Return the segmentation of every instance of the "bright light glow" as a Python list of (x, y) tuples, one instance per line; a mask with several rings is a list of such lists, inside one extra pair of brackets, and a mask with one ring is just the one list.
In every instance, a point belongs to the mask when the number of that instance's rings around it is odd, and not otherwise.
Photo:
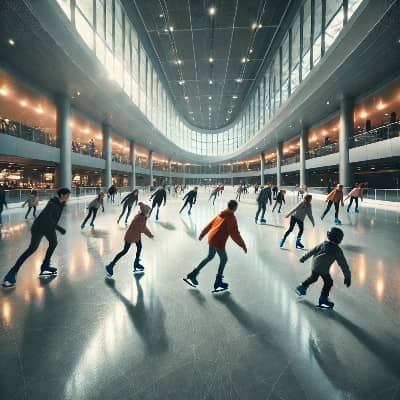
[(39, 114), (42, 114), (44, 112), (41, 106), (40, 105), (36, 108), (36, 112)]
[(3, 96), (7, 96), (8, 94), (9, 93), (7, 88), (3, 87), (1, 88), (0, 89), (0, 94)]
[(326, 104), (329, 105), (330, 103), (329, 99), (328, 101), (327, 99)]
[(214, 61), (214, 60), (211, 56), (209, 59), (210, 64), (211, 63), (215, 62)]
[(252, 48), (249, 50), (249, 54), (252, 54), (253, 53), (253, 49)]
[(232, 112), (232, 110), (228, 110), (228, 113), (231, 114)]
[(364, 119), (367, 118), (368, 114), (364, 111), (363, 110), (360, 114), (360, 117)]
[(187, 100), (190, 98), (188, 96), (184, 96), (184, 99)]
[(162, 18), (165, 16), (162, 14), (160, 14), (159, 17)]
[(27, 105), (27, 101), (25, 100), (21, 100), (19, 104), (23, 107), (26, 107)]
[(212, 85), (213, 83), (213, 81), (211, 80), (209, 80), (209, 84)]
[(170, 32), (173, 32), (174, 31), (174, 27), (172, 26), (170, 26), (169, 29)]
[(231, 97), (234, 99), (238, 99), (238, 97), (239, 96), (235, 95)]
[(80, 91), (77, 91), (77, 96), (80, 96), (81, 92), (80, 94)]
[(176, 62), (176, 64), (181, 65), (182, 64), (182, 60), (178, 59)]
[(87, 128), (86, 128), (82, 131), (85, 133), (89, 133), (91, 131)]
[(15, 42), (11, 37), (8, 41), (9, 45), (14, 46), (15, 46)]
[(244, 80), (240, 78), (238, 78), (234, 80), (238, 83), (240, 83)]
[(208, 99), (211, 100), (212, 100), (212, 96), (209, 96)]
[(214, 7), (210, 7), (208, 11), (211, 16), (215, 15), (216, 11), (216, 8)]
[(244, 56), (241, 61), (243, 63), (245, 63), (247, 60), (246, 56), (245, 58)]
[(325, 130), (323, 130), (322, 133), (323, 136), (326, 136), (327, 135), (327, 131)]
[(314, 136), (310, 139), (314, 142), (318, 141), (317, 140), (317, 136), (316, 135), (312, 135)]
[(377, 109), (380, 110), (384, 109), (386, 106), (387, 105), (381, 102), (377, 105)]
[(189, 111), (189, 114), (193, 114), (193, 111)]
[(256, 29), (258, 24), (255, 22), (251, 25), (251, 27), (254, 31)]
[(184, 79), (183, 81), (182, 79), (180, 82), (179, 80), (179, 85), (184, 85), (185, 83)]

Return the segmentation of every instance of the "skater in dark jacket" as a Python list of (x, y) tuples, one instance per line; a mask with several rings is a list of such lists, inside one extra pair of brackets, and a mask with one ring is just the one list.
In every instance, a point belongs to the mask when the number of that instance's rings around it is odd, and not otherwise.
[(197, 199), (197, 195), (198, 187), (194, 187), (194, 189), (188, 192), (183, 198), (185, 201), (182, 207), (179, 212), (180, 213), (184, 210), (187, 205), (189, 204), (188, 216), (189, 215), (191, 215), (191, 211), (193, 204), (195, 204)]
[(90, 202), (87, 208), (88, 209), (88, 213), (86, 217), (81, 225), (81, 229), (84, 229), (86, 224), (88, 220), (89, 220), (91, 216), (92, 218), (90, 225), (91, 228), (94, 228), (94, 222), (96, 218), (98, 210), (101, 206), (104, 214), (104, 194), (105, 193), (101, 192), (96, 196), (96, 198)]
[(334, 303), (329, 300), (329, 294), (333, 285), (333, 281), (330, 272), (331, 265), (336, 261), (342, 270), (344, 277), (344, 284), (349, 288), (351, 284), (351, 272), (349, 266), (339, 245), (343, 239), (344, 235), (341, 229), (335, 227), (330, 229), (327, 233), (328, 240), (316, 246), (302, 257), (300, 258), (300, 262), (304, 262), (313, 255), (312, 266), (312, 272), (309, 278), (308, 278), (296, 288), (296, 293), (300, 296), (305, 296), (309, 286), (317, 281), (321, 277), (324, 283), (319, 300), (319, 306), (325, 308), (334, 308)]
[(269, 204), (272, 205), (272, 185), (273, 184), (269, 183), (266, 188), (266, 192)]
[(24, 207), (27, 203), (28, 205), (28, 209), (25, 215), (25, 219), (27, 219), (29, 215), (31, 210), (33, 209), (33, 217), (36, 218), (36, 213), (37, 207), (39, 203), (39, 197), (37, 191), (38, 190), (32, 190), (27, 199), (23, 204), (22, 207)]
[(236, 218), (234, 214), (237, 209), (238, 205), (237, 201), (231, 199), (228, 203), (228, 207), (217, 216), (204, 228), (199, 236), (200, 241), (208, 233), (209, 252), (207, 257), (191, 272), (187, 276), (184, 281), (194, 288), (198, 285), (197, 277), (203, 267), (213, 259), (216, 253), (218, 253), (220, 260), (220, 262), (214, 285), (214, 291), (219, 291), (228, 289), (228, 284), (223, 281), (223, 274), (225, 266), (227, 262), (227, 256), (225, 248), (227, 240), (230, 236), (247, 254), (247, 248), (245, 243), (240, 234), (238, 227)]
[(126, 226), (128, 222), (128, 218), (131, 212), (132, 208), (134, 204), (138, 205), (138, 197), (139, 193), (138, 189), (134, 189), (134, 190), (122, 199), (121, 204), (123, 204), (123, 208), (121, 213), (117, 221), (118, 224), (125, 213), (127, 209), (127, 213), (125, 219), (125, 224)]
[(109, 187), (108, 192), (108, 194), (110, 199), (112, 203), (115, 203), (115, 196), (117, 192), (117, 188), (115, 184), (113, 184)]
[(142, 249), (141, 234), (143, 233), (150, 238), (154, 237), (153, 235), (147, 227), (146, 222), (150, 211), (150, 207), (141, 202), (138, 203), (140, 211), (133, 219), (125, 235), (124, 239), (125, 243), (122, 251), (116, 255), (112, 262), (105, 267), (106, 273), (108, 277), (113, 277), (113, 269), (118, 260), (126, 254), (129, 250), (132, 244), (135, 243), (137, 251), (133, 267), (134, 272), (144, 272), (144, 267), (140, 263), (140, 257)]
[(278, 193), (278, 189), (277, 185), (275, 185), (272, 187), (273, 199), (273, 200), (277, 200), (276, 199)]
[(8, 208), (7, 202), (6, 199), (6, 194), (2, 186), (0, 186), (0, 227), (2, 224), (2, 214), (4, 207)]
[(150, 217), (153, 210), (157, 205), (156, 217), (156, 220), (160, 219), (159, 218), (159, 210), (161, 206), (162, 202), (164, 202), (164, 207), (166, 204), (166, 195), (165, 186), (162, 186), (153, 193), (150, 198), (150, 202), (152, 199), (152, 206), (149, 214), (149, 218)]
[(46, 254), (41, 266), (41, 275), (55, 275), (58, 269), (50, 265), (51, 257), (58, 243), (57, 240), (56, 230), (62, 234), (66, 233), (65, 229), (59, 226), (58, 222), (60, 218), (66, 202), (69, 200), (70, 192), (69, 188), (62, 188), (57, 191), (57, 197), (50, 199), (46, 206), (32, 224), (31, 233), (32, 235), (30, 244), (28, 248), (18, 259), (15, 264), (6, 275), (3, 281), (3, 287), (14, 287), (16, 284), (16, 276), (20, 268), (27, 258), (31, 256), (37, 249), (43, 237), (44, 237), (48, 240), (49, 244)]
[(266, 207), (268, 200), (268, 189), (262, 186), (257, 198), (258, 206), (258, 207), (255, 218), (255, 222), (257, 225), (259, 215), (262, 210), (262, 212), (260, 222), (264, 224), (266, 221), (265, 217)]
[(283, 237), (279, 242), (281, 248), (285, 242), (287, 238), (293, 230), (297, 223), (299, 230), (296, 241), (296, 248), (304, 249), (304, 245), (301, 243), (301, 239), (304, 229), (304, 220), (307, 215), (314, 227), (315, 225), (314, 219), (313, 217), (311, 203), (313, 197), (309, 194), (305, 196), (303, 201), (301, 202), (287, 214), (285, 218), (291, 217), (289, 229), (285, 233)]
[(213, 198), (213, 206), (215, 203), (216, 197), (218, 196), (219, 190), (219, 186), (217, 186), (211, 193), (209, 199), (210, 202), (211, 198)]
[(282, 204), (285, 203), (285, 198), (286, 190), (280, 190), (278, 194), (275, 198), (275, 203), (273, 208), (272, 211), (273, 213), (274, 211), (278, 204), (279, 204), (278, 214), (279, 212), (280, 214), (281, 210)]

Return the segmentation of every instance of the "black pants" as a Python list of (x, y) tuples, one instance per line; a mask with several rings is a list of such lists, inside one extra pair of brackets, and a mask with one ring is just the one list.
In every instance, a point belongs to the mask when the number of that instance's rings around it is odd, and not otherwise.
[(329, 297), (329, 294), (331, 289), (333, 285), (333, 281), (329, 273), (327, 274), (321, 274), (315, 271), (312, 271), (311, 275), (301, 284), (306, 288), (308, 288), (311, 284), (315, 283), (318, 279), (320, 276), (323, 280), (324, 284), (321, 293), (322, 296)]
[(327, 207), (326, 208), (322, 215), (322, 217), (323, 219), (330, 210), (332, 206), (332, 204), (334, 204), (335, 212), (335, 219), (337, 219), (339, 214), (339, 203), (333, 203), (333, 201), (328, 201)]
[(256, 214), (255, 219), (258, 220), (258, 216), (262, 210), (261, 219), (264, 219), (265, 214), (266, 210), (266, 203), (258, 203), (258, 209)]
[(279, 205), (278, 213), (279, 212), (281, 211), (282, 203), (283, 202), (278, 202), (276, 199), (273, 209), (271, 210), (274, 211), (277, 206), (278, 203)]
[(157, 206), (157, 210), (156, 214), (158, 217), (160, 207), (161, 207), (162, 202), (158, 202), (155, 200), (153, 200), (152, 207), (150, 211), (149, 216), (149, 218), (152, 213), (153, 209)]
[(304, 222), (298, 219), (293, 216), (291, 216), (289, 229), (285, 232), (283, 239), (286, 240), (287, 238), (293, 230), (296, 224), (298, 225), (299, 229), (298, 236), (297, 234), (297, 239), (301, 239), (304, 229)]
[(200, 263), (193, 271), (196, 275), (200, 272), (203, 267), (207, 264), (214, 258), (217, 252), (220, 259), (220, 262), (217, 274), (222, 276), (228, 259), (227, 257), (226, 250), (223, 248), (215, 248), (214, 246), (210, 245), (209, 246), (209, 252), (206, 258), (201, 261)]
[(189, 211), (191, 211), (193, 204), (193, 202), (191, 200), (187, 199), (186, 200), (179, 212), (182, 212), (189, 203)]
[(214, 206), (215, 202), (217, 196), (217, 192), (216, 194), (212, 194), (209, 199), (209, 202), (213, 196), (213, 204)]
[(277, 195), (277, 191), (273, 191), (273, 200), (276, 200)]
[(132, 205), (127, 205), (129, 204), (125, 203), (124, 202), (122, 211), (118, 219), (118, 223), (123, 216), (127, 208), (127, 213), (125, 219), (125, 223), (127, 223), (129, 215), (130, 215), (132, 207)]
[(34, 228), (31, 232), (32, 235), (30, 244), (28, 248), (18, 259), (15, 264), (10, 271), (14, 275), (18, 273), (19, 270), (22, 265), (37, 249), (43, 237), (46, 237), (49, 243), (49, 246), (46, 252), (45, 257), (42, 264), (50, 264), (51, 257), (58, 243), (57, 236), (55, 231), (45, 233), (40, 231), (34, 230)]
[(110, 193), (112, 194), (109, 194), (110, 199), (112, 203), (115, 203), (115, 193)]
[(29, 206), (27, 211), (25, 215), (25, 219), (27, 219), (30, 213), (31, 209), (33, 209), (33, 217), (36, 217), (36, 211), (37, 207), (35, 206)]
[(347, 210), (349, 211), (352, 205), (353, 201), (355, 201), (355, 206), (357, 210), (359, 205), (358, 198), (359, 197), (355, 197), (351, 196), (349, 205), (348, 206)]
[[(128, 252), (131, 246), (131, 243), (125, 241), (124, 247), (122, 251), (117, 254), (111, 263), (112, 266), (114, 266), (118, 261), (121, 258)], [(135, 262), (138, 262), (139, 260), (142, 249), (142, 244), (140, 239), (136, 244), (137, 249), (136, 253)]]
[(268, 201), (271, 206), (272, 204), (272, 196), (270, 192), (267, 196), (267, 201)]
[(90, 210), (89, 211), (85, 219), (82, 224), (82, 226), (86, 226), (85, 225), (91, 216), (92, 216), (91, 224), (93, 224), (96, 218), (97, 213), (98, 209), (93, 207), (92, 207), (88, 209)]

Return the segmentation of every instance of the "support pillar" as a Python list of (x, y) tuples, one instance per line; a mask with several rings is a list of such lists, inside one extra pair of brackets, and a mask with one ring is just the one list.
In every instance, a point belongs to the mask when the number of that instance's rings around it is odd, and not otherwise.
[(265, 184), (264, 177), (265, 163), (264, 152), (261, 152), (260, 157), (260, 184), (263, 186)]
[(349, 138), (353, 135), (354, 129), (354, 122), (353, 118), (354, 110), (354, 103), (352, 99), (348, 98), (343, 98), (341, 102), (340, 111), (339, 143), (339, 178), (340, 182), (345, 188), (350, 187), (352, 183), (351, 168), (349, 157)]
[(60, 163), (58, 169), (59, 176), (58, 183), (60, 187), (65, 187), (71, 189), (72, 183), (72, 162), (71, 158), (72, 154), (72, 135), (70, 127), (70, 119), (71, 107), (69, 97), (65, 95), (60, 95), (56, 97), (56, 107), (57, 111), (56, 128), (57, 136), (60, 148)]
[(300, 182), (300, 187), (307, 185), (307, 180), (306, 161), (306, 154), (308, 150), (308, 133), (307, 129), (303, 127), (300, 134)]
[(233, 188), (234, 185), (234, 179), (233, 175), (234, 171), (234, 167), (232, 163), (231, 165), (231, 175), (232, 173), (231, 178), (231, 184)]
[(149, 167), (150, 179), (150, 188), (154, 187), (153, 186), (153, 179), (154, 181), (153, 174), (153, 151), (149, 151), (148, 163)]
[(168, 161), (168, 174), (169, 172), (168, 178), (169, 176), (168, 181), (169, 185), (172, 185), (172, 162), (170, 158)]
[(277, 163), (276, 167), (277, 171), (277, 179), (276, 183), (279, 189), (281, 189), (282, 181), (281, 171), (282, 157), (282, 150), (283, 146), (282, 142), (279, 142), (277, 146), (277, 151), (276, 149), (277, 155)]
[(134, 142), (132, 141), (130, 141), (130, 148), (131, 168), (131, 177), (130, 182), (131, 180), (131, 186), (132, 190), (136, 188), (136, 147)]
[(110, 122), (107, 119), (103, 124), (102, 128), (103, 138), (103, 148), (105, 161), (104, 182), (103, 186), (109, 188), (112, 184), (112, 174), (111, 170), (112, 158), (112, 137), (111, 132), (112, 130)]
[(183, 183), (182, 183), (184, 187), (186, 184), (186, 175), (185, 177), (186, 173), (186, 166), (187, 165), (183, 164)]

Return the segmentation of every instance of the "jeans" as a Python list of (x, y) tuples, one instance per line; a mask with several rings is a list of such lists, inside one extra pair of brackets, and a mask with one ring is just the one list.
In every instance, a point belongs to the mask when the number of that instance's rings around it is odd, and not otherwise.
[(98, 209), (96, 208), (91, 207), (90, 209), (89, 207), (89, 211), (85, 219), (82, 224), (82, 226), (85, 226), (86, 223), (92, 215), (91, 225), (92, 224), (93, 224), (96, 218), (97, 213)]
[(122, 211), (118, 219), (118, 223), (123, 216), (126, 210), (127, 209), (128, 209), (127, 212), (125, 219), (125, 223), (127, 223), (128, 219), (129, 216), (131, 212), (132, 206), (129, 205), (124, 202)]
[(276, 199), (273, 209), (271, 210), (274, 211), (277, 206), (278, 203), (279, 205), (278, 213), (279, 212), (281, 211), (282, 203), (283, 202), (278, 202)]
[(265, 214), (266, 210), (266, 203), (258, 203), (258, 209), (256, 214), (255, 219), (258, 220), (258, 216), (262, 210), (261, 219), (264, 219)]
[[(117, 263), (119, 259), (123, 257), (129, 250), (132, 244), (126, 241), (125, 241), (124, 247), (122, 251), (118, 253), (110, 264), (113, 266)], [(139, 260), (142, 249), (142, 244), (140, 239), (136, 244), (137, 249), (136, 253), (135, 262), (138, 262)]]
[(327, 207), (326, 208), (322, 215), (322, 220), (330, 210), (332, 206), (332, 204), (334, 204), (335, 212), (335, 219), (338, 219), (339, 211), (339, 203), (333, 203), (333, 201), (328, 201)]
[(29, 206), (27, 211), (25, 215), (25, 218), (26, 220), (29, 215), (32, 208), (33, 210), (33, 217), (36, 217), (36, 211), (37, 207), (35, 206)]
[(355, 197), (351, 196), (349, 205), (348, 206), (347, 210), (349, 211), (352, 205), (353, 201), (355, 201), (355, 206), (357, 210), (359, 206), (358, 197)]
[(45, 233), (34, 229), (30, 232), (32, 233), (31, 240), (30, 244), (28, 248), (18, 259), (15, 264), (10, 271), (12, 274), (16, 275), (22, 265), (37, 249), (43, 237), (46, 237), (49, 243), (49, 246), (46, 252), (45, 257), (42, 264), (50, 264), (50, 260), (53, 253), (58, 243), (56, 233), (55, 231)]
[(289, 229), (286, 231), (284, 235), (283, 240), (286, 240), (289, 235), (293, 230), (296, 224), (298, 225), (299, 229), (298, 235), (297, 238), (299, 240), (301, 239), (304, 229), (304, 222), (298, 219), (293, 216), (291, 216)]
[(321, 293), (322, 296), (329, 297), (329, 294), (331, 289), (333, 285), (333, 281), (329, 273), (327, 274), (321, 274), (315, 271), (312, 271), (311, 275), (301, 284), (306, 288), (308, 288), (311, 284), (315, 283), (318, 279), (320, 276), (323, 280), (324, 284)]
[(210, 245), (209, 246), (209, 252), (206, 258), (201, 261), (199, 265), (195, 268), (193, 272), (197, 275), (205, 265), (209, 263), (215, 256), (217, 252), (220, 259), (220, 262), (217, 274), (221, 276), (223, 275), (224, 269), (228, 259), (227, 257), (226, 250), (223, 248), (215, 248), (214, 246)]

